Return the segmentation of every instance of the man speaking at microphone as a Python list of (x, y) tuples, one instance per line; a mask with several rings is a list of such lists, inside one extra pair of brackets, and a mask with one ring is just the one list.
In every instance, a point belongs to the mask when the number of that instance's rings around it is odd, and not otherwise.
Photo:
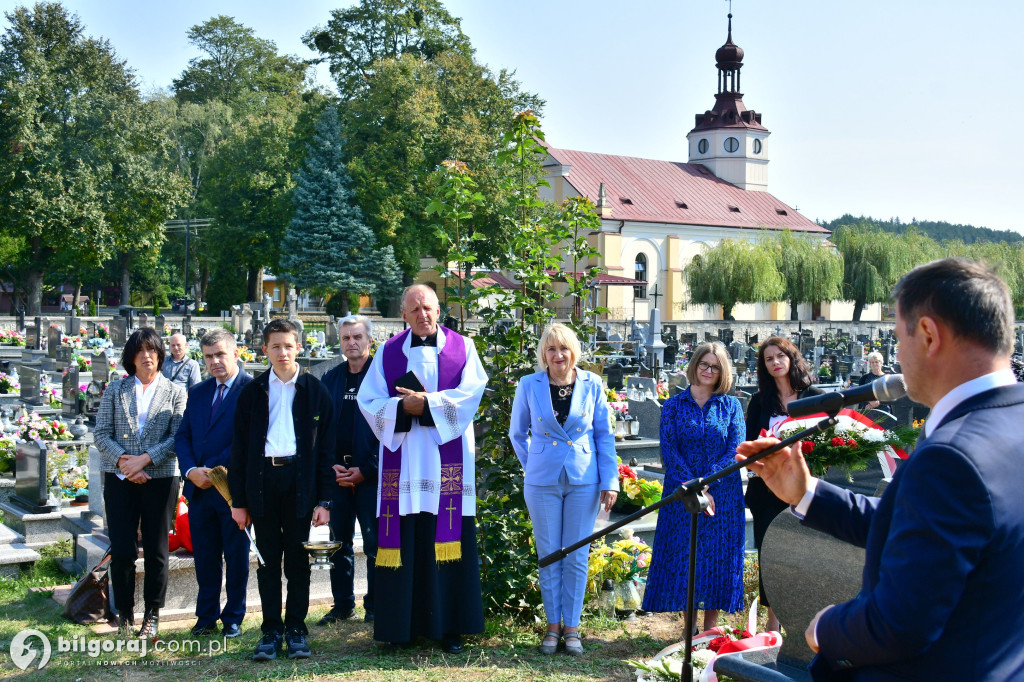
[[(1017, 384), (1010, 368), (1015, 314), (1008, 287), (985, 267), (969, 260), (949, 258), (916, 268), (902, 278), (894, 290), (899, 358), (910, 398), (932, 408), (916, 450), (897, 470), (881, 499), (857, 495), (811, 477), (798, 446), (750, 464), (777, 496), (790, 503), (806, 525), (866, 549), (863, 583), (856, 599), (820, 610), (804, 633), (810, 648), (818, 654), (809, 667), (814, 680), (1024, 680), (1024, 649), (1019, 642), (1024, 626), (1024, 599), (1020, 571), (1024, 563), (1024, 505), (1020, 504), (1024, 475), (1019, 459), (1024, 441), (1019, 425), (1024, 421), (1024, 386)], [(741, 443), (737, 458), (741, 461), (776, 442), (775, 438)]]

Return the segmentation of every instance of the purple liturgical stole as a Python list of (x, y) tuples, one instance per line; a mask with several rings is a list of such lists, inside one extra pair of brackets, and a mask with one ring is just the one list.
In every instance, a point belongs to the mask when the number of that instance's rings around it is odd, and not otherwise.
[[(441, 474), (439, 508), (436, 514), (435, 558), (438, 562), (461, 560), (462, 495), (463, 483), (463, 436), (439, 446)], [(397, 568), (401, 566), (400, 544), (399, 483), (401, 475), (402, 446), (395, 452), (383, 445), (381, 473), (381, 505), (378, 521), (378, 552), (376, 564), (383, 567)], [(460, 385), (466, 363), (466, 339), (447, 327), (442, 327), (445, 338), (445, 345), (438, 354), (438, 391), (450, 390)], [(408, 359), (401, 349), (411, 331), (407, 329), (386, 342), (383, 349), (383, 370), (390, 397), (397, 397), (396, 381), (407, 372)]]

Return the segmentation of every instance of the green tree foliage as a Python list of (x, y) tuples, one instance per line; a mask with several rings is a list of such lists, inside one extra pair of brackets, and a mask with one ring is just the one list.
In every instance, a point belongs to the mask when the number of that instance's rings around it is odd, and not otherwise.
[(901, 236), (880, 230), (868, 223), (855, 226), (843, 226), (833, 232), (832, 239), (843, 258), (843, 298), (854, 302), (853, 320), (858, 322), (866, 304), (888, 302), (893, 287), (900, 277), (916, 265), (927, 262), (937, 255), (935, 242), (915, 230)]
[(214, 101), (226, 104), (240, 114), (262, 109), (274, 97), (287, 97), (299, 89), (309, 64), (291, 56), (279, 55), (275, 44), (271, 41), (257, 37), (251, 29), (237, 22), (231, 17), (219, 15), (191, 28), (188, 33), (189, 42), (204, 54), (192, 59), (180, 78), (174, 80), (173, 86), (177, 99), (182, 102), (204, 103)]
[(785, 293), (785, 281), (777, 269), (774, 251), (746, 241), (725, 239), (692, 259), (691, 263), (686, 266), (683, 274), (688, 287), (691, 304), (712, 306), (721, 304), (724, 319), (731, 320), (734, 306), (738, 303), (768, 302), (782, 300)]
[(784, 286), (783, 300), (789, 301), (791, 308), (791, 320), (798, 320), (798, 305), (802, 302), (809, 303), (842, 299), (843, 257), (819, 239), (793, 234), (789, 229), (764, 239), (763, 246), (773, 250), (776, 256), (776, 268), (783, 278)]
[(308, 47), (321, 53), (327, 59), (343, 100), (356, 96), (368, 86), (379, 62), (409, 55), (420, 61), (434, 59), (444, 52), (454, 51), (468, 58), (472, 53), (469, 40), (462, 32), (458, 19), (452, 17), (438, 0), (362, 0), (348, 8), (332, 10), (327, 27), (315, 27), (302, 38)]
[(338, 294), (342, 302), (342, 314), (348, 315), (348, 293), (394, 295), (400, 287), (400, 276), (391, 245), (378, 249), (373, 233), (365, 223), (361, 211), (354, 201), (343, 157), (344, 145), (336, 108), (330, 106), (323, 113), (309, 147), (305, 162), (296, 177), (296, 186), (292, 196), (296, 212), (283, 239), (280, 259), (282, 268), (296, 285), (322, 295)]
[(970, 225), (955, 224), (944, 221), (918, 221), (915, 217), (908, 223), (902, 222), (898, 217), (885, 221), (863, 216), (855, 217), (848, 213), (829, 222), (821, 223), (823, 227), (833, 231), (843, 226), (869, 225), (881, 230), (902, 235), (913, 227), (937, 242), (950, 241), (958, 241), (968, 244), (980, 242), (998, 242), (1011, 243), (1024, 242), (1024, 234), (1010, 230), (998, 230)]
[(335, 11), (327, 28), (316, 28), (306, 36), (306, 42), (330, 59), (342, 99), (347, 102), (342, 112), (348, 140), (349, 171), (361, 206), (378, 239), (395, 245), (396, 255), (408, 278), (419, 271), (419, 258), (424, 255), (442, 256), (425, 208), (433, 190), (431, 175), (447, 159), (459, 159), (473, 170), (473, 179), (486, 200), (475, 212), (467, 228), (469, 235), (481, 232), (488, 238), (475, 246), (479, 265), (501, 256), (502, 203), (501, 174), (493, 161), (516, 110), (541, 107), (542, 102), (534, 95), (523, 93), (510, 72), (492, 73), (474, 61), (469, 44), (458, 25), (436, 1), (414, 3), (397, 0), (365, 0), (352, 9)]
[[(31, 9), (21, 7), (5, 15), (10, 25), (0, 41), (0, 146), (6, 153), (0, 159), (0, 223), (25, 240), (26, 257), (25, 278), (30, 313), (40, 312), (43, 278), (48, 268), (59, 267), (56, 256), (72, 260), (78, 250), (82, 264), (114, 255), (122, 245), (132, 243), (142, 249), (160, 238), (158, 227), (169, 214), (180, 189), (174, 179), (151, 166), (162, 151), (136, 87), (134, 76), (106, 41), (85, 37), (82, 24), (57, 3), (38, 3)], [(131, 213), (123, 212), (130, 203)]]

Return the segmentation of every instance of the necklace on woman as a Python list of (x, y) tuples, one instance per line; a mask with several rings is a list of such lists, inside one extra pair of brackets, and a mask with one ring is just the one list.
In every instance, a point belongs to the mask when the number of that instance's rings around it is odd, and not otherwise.
[(558, 395), (560, 399), (564, 399), (569, 397), (572, 395), (574, 388), (574, 384), (569, 384), (564, 386), (556, 386)]

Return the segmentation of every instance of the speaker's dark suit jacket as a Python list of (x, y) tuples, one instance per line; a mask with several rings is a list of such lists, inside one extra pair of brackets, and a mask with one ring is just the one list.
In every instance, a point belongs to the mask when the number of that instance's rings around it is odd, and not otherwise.
[[(234, 415), (239, 396), (244, 386), (253, 378), (240, 369), (218, 408), (211, 421), (211, 408), (218, 382), (212, 377), (198, 384), (190, 391), (185, 413), (175, 438), (175, 446), (178, 454), (179, 468), (183, 477), (192, 467), (206, 467), (213, 468), (219, 465), (228, 466), (232, 442)], [(186, 478), (183, 490), (186, 499), (191, 501), (196, 489), (192, 482)]]
[(964, 401), (950, 412), (897, 471), (882, 498), (864, 497), (820, 481), (804, 523), (866, 549), (862, 588), (857, 598), (832, 608), (820, 619), (817, 630), (820, 652), (811, 665), (813, 679), (1024, 681), (1024, 465), (1024, 385), (1018, 384), (985, 391)]

